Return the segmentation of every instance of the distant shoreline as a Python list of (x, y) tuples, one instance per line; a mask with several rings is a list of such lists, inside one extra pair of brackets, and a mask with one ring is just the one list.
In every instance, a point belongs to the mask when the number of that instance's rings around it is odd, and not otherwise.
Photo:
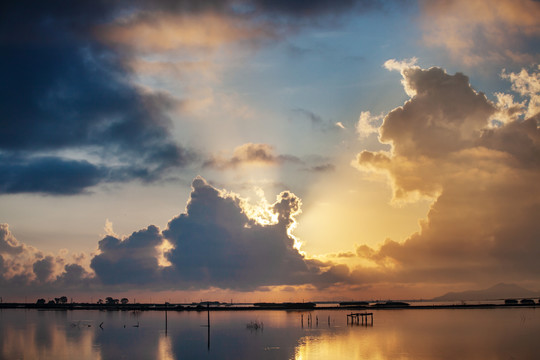
[(539, 303), (531, 304), (456, 304), (413, 305), (400, 305), (386, 306), (383, 304), (364, 306), (325, 306), (308, 308), (299, 306), (295, 307), (263, 306), (244, 305), (224, 306), (198, 306), (191, 304), (134, 304), (116, 305), (88, 304), (82, 303), (45, 305), (22, 303), (0, 303), (0, 309), (26, 309), (49, 310), (88, 310), (111, 311), (218, 311), (251, 311), (262, 310), (266, 311), (271, 310), (300, 311), (327, 310), (341, 310), (345, 311), (358, 310), (390, 310), (423, 309), (480, 309), (503, 308), (533, 308), (540, 307)]

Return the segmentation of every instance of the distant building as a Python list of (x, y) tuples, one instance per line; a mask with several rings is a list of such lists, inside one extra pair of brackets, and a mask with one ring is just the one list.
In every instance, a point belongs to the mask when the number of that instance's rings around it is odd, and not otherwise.
[(518, 300), (512, 299), (506, 299), (505, 301), (505, 305), (514, 305), (518, 304)]

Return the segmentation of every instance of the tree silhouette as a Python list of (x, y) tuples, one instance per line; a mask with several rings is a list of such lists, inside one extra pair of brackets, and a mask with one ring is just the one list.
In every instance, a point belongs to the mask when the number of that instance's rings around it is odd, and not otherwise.
[(114, 305), (119, 303), (119, 300), (117, 299), (115, 299), (111, 297), (107, 297), (106, 300), (106, 304), (110, 305)]

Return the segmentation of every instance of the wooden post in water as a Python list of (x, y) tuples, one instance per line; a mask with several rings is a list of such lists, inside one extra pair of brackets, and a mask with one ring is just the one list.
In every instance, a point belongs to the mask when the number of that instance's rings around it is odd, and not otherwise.
[(207, 322), (208, 334), (208, 342), (207, 347), (208, 345), (208, 351), (210, 351), (210, 318), (209, 305), (209, 301), (207, 304), (207, 318), (208, 324)]
[(209, 303), (207, 303), (207, 317), (208, 329), (210, 326), (210, 316), (209, 307)]
[(372, 327), (373, 323), (373, 313), (352, 313), (347, 315), (347, 325), (349, 322), (349, 317), (351, 320), (351, 324), (366, 325), (367, 327), (368, 323), (367, 319), (369, 315), (371, 322), (370, 324)]
[(168, 327), (168, 323), (167, 310), (168, 305), (169, 304), (165, 303), (165, 335), (167, 336)]

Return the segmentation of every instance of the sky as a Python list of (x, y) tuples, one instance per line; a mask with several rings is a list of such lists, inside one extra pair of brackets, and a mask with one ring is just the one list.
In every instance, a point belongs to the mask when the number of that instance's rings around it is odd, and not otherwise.
[(75, 301), (124, 296), (142, 301), (276, 301), (429, 298), (450, 291), (485, 288), (504, 281), (540, 291), (540, 54), (540, 2), (532, 0), (407, 0), (272, 1), (262, 0), (49, 1), (39, 3), (21, 0), (3, 3), (0, 26), (0, 294), (4, 302), (67, 296)]

